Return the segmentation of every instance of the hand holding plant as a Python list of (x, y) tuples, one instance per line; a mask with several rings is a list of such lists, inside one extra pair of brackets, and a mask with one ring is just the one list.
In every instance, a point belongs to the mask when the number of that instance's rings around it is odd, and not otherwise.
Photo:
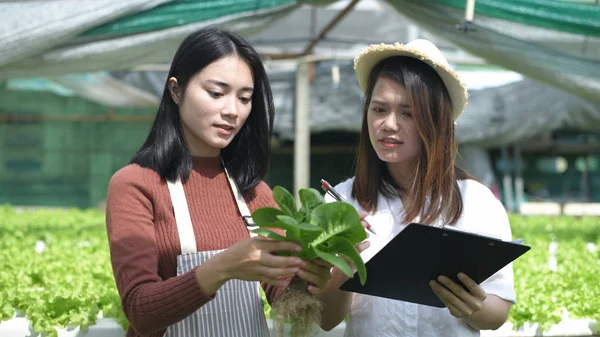
[(318, 259), (310, 261), (303, 261), (300, 268), (297, 273), (297, 276), (308, 283), (307, 292), (311, 294), (316, 296), (324, 289), (325, 289), (328, 283), (331, 278), (331, 269), (332, 265), (324, 260)]
[[(276, 286), (284, 286), (288, 283), (280, 277), (294, 274), (299, 271), (303, 262), (300, 258), (292, 256), (281, 256), (277, 253), (284, 252), (300, 252), (301, 246), (293, 242), (277, 241), (267, 240), (261, 237), (255, 237), (235, 244), (208, 261), (207, 264), (212, 264), (217, 276), (215, 280), (214, 284), (210, 282), (202, 283), (203, 289), (210, 294), (214, 293), (226, 281), (233, 279), (264, 282)], [(201, 268), (197, 268), (197, 276), (199, 280), (207, 281), (207, 277), (198, 275), (204, 270)]]
[[(251, 215), (258, 228), (255, 233), (277, 241), (289, 241), (301, 245), (302, 251), (298, 253), (281, 252), (282, 255), (291, 255), (299, 257), (308, 263), (316, 263), (321, 260), (336, 267), (348, 277), (352, 277), (354, 273), (351, 265), (345, 259), (350, 260), (358, 272), (361, 284), (366, 281), (366, 268), (355, 246), (367, 237), (358, 212), (349, 204), (341, 202), (324, 203), (321, 194), (316, 189), (301, 189), (299, 194), (302, 207), (297, 210), (295, 197), (287, 190), (279, 186), (274, 188), (273, 195), (280, 209), (269, 207), (259, 208)], [(320, 301), (308, 292), (308, 284), (306, 280), (309, 276), (300, 278), (296, 275), (287, 289), (273, 305), (274, 322), (280, 335), (284, 332), (286, 322), (291, 323), (290, 333), (292, 337), (310, 336), (320, 321)], [(277, 228), (286, 231), (283, 237), (267, 228)], [(318, 272), (312, 275), (322, 275)]]

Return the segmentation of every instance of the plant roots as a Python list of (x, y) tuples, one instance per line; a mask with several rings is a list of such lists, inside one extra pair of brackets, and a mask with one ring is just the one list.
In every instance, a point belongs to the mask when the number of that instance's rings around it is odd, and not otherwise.
[[(273, 304), (272, 308), (274, 329), (277, 337), (282, 337), (286, 336), (293, 337), (309, 337), (315, 335), (321, 319), (321, 309), (322, 303), (314, 296), (307, 292), (308, 283), (298, 277), (294, 277), (289, 285), (283, 293)], [(287, 326), (289, 326), (289, 335), (285, 335)]]

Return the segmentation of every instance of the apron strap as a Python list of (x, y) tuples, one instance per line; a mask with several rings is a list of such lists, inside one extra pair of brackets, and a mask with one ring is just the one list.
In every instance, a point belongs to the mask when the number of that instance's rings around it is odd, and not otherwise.
[(231, 189), (237, 204), (239, 212), (243, 219), (246, 225), (251, 237), (258, 235), (252, 231), (257, 228), (258, 228), (255, 224), (253, 220), (249, 209), (242, 194), (240, 192), (235, 181), (230, 175), (223, 162), (224, 169)]
[(192, 223), (187, 202), (182, 184), (179, 177), (175, 182), (167, 181), (167, 184), (171, 198), (174, 210), (174, 214), (178, 232), (182, 254), (192, 253), (197, 252), (196, 242)]
[[(175, 182), (167, 181), (168, 186), (174, 210), (174, 214), (181, 246), (182, 254), (197, 252), (196, 242), (192, 222), (190, 217), (188, 205), (180, 178), (178, 178)], [(223, 163), (224, 170), (227, 177), (230, 188), (234, 196), (239, 212), (243, 219), (247, 227), (251, 237), (258, 235), (251, 230), (258, 228), (252, 219), (250, 211), (243, 196), (240, 192), (236, 183), (231, 176)]]

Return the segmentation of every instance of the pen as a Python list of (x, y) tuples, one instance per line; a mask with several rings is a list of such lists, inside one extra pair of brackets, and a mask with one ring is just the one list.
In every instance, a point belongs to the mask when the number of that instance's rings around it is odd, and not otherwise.
[[(326, 180), (322, 179), (321, 179), (321, 186), (323, 190), (327, 193), (329, 193), (332, 197), (338, 201), (348, 203)], [(362, 219), (366, 224), (366, 228), (372, 233), (376, 235), (376, 233), (370, 224), (364, 219)]]

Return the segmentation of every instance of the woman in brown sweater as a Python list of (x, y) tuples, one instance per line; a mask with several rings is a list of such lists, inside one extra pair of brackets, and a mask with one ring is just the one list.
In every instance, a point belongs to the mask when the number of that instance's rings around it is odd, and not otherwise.
[(262, 181), (267, 170), (273, 121), (273, 100), (268, 80), (259, 55), (247, 42), (235, 34), (214, 28), (205, 28), (186, 37), (174, 56), (157, 115), (148, 137), (129, 164), (114, 174), (109, 184), (106, 219), (113, 270), (125, 313), (130, 323), (126, 336), (220, 337), (269, 336), (259, 291), (261, 285), (272, 302), (288, 284), (291, 276), (295, 274), (311, 283), (309, 291), (315, 295), (325, 286), (330, 276), (328, 267), (273, 253), (280, 251), (298, 251), (300, 246), (290, 243), (273, 241), (250, 235), (249, 228), (252, 224), (250, 212), (262, 206), (276, 206), (270, 188)]

